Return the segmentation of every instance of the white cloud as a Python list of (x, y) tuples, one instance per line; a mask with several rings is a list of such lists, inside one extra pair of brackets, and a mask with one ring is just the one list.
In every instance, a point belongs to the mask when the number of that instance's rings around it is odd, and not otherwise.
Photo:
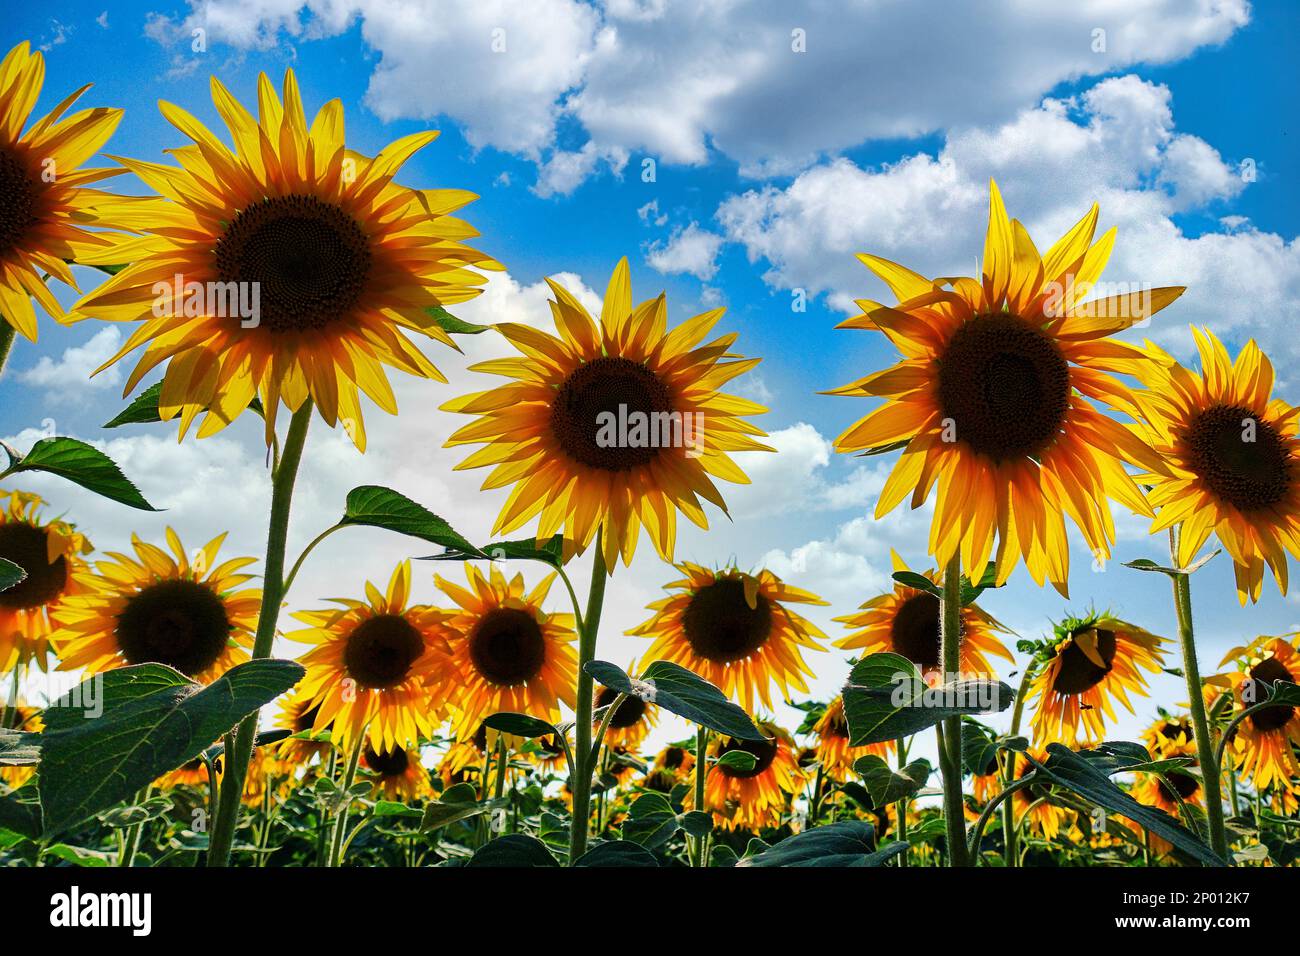
[(118, 326), (105, 325), (83, 344), (67, 348), (57, 361), (46, 354), (33, 367), (16, 373), (17, 379), (25, 384), (48, 390), (48, 398), (55, 400), (82, 393), (86, 390), (101, 390), (119, 387), (122, 382), (122, 369), (116, 364), (92, 379), (92, 373), (115, 354), (121, 345), (122, 336)]
[(687, 227), (674, 230), (666, 242), (658, 239), (647, 247), (647, 263), (662, 274), (681, 273), (690, 274), (703, 281), (709, 280), (716, 274), (718, 267), (716, 259), (723, 242), (722, 236), (700, 228), (697, 222), (692, 221)]

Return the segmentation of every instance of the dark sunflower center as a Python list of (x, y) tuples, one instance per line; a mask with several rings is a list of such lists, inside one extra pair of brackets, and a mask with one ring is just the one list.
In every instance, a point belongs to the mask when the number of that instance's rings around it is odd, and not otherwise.
[(425, 650), (424, 641), (419, 631), (401, 615), (384, 614), (371, 617), (356, 626), (347, 639), (343, 659), (348, 674), (363, 689), (384, 689), (393, 687), (405, 680), (413, 665)]
[(304, 711), (293, 720), (294, 733), (303, 733), (312, 730), (321, 706), (317, 704)]
[(1236, 406), (1216, 406), (1201, 412), (1192, 423), (1184, 437), (1191, 469), (1216, 496), (1242, 511), (1248, 512), (1267, 508), (1280, 502), (1286, 495), (1292, 483), (1294, 465), (1286, 443), (1271, 424), (1260, 420), (1250, 410)]
[(770, 635), (772, 626), (772, 611), (770, 603), (763, 594), (757, 594), (753, 609), (746, 601), (743, 581), (738, 578), (721, 578), (697, 591), (691, 599), (682, 617), (684, 634), (693, 651), (705, 659), (715, 663), (729, 663), (745, 659), (764, 645)]
[(545, 756), (551, 758), (558, 757), (564, 754), (564, 749), (559, 740), (553, 735), (549, 735), (537, 739), (537, 743), (538, 751)]
[(260, 324), (274, 333), (301, 332), (320, 329), (348, 313), (359, 300), (371, 270), (370, 242), (355, 220), (340, 207), (309, 196), (290, 195), (260, 200), (240, 211), (227, 227), (215, 250), (216, 271), (221, 282), (259, 283)]
[(27, 233), (39, 221), (36, 212), (38, 189), (24, 163), (7, 149), (0, 147), (0, 259), (4, 258), (12, 249), (20, 244)]
[(1050, 335), (1012, 314), (980, 316), (962, 325), (950, 340), (939, 362), (939, 397), (943, 415), (953, 421), (956, 440), (965, 442), (976, 452), (999, 461), (1040, 455), (1052, 444), (1065, 422), (1071, 391), (1069, 365)]
[(364, 754), (367, 767), (371, 770), (383, 777), (395, 777), (405, 773), (410, 765), (410, 761), (407, 751), (400, 747), (395, 747), (391, 750), (380, 753), (375, 751), (371, 746), (367, 745)]
[(16, 610), (25, 610), (43, 606), (61, 595), (68, 583), (68, 566), (65, 557), (61, 555), (52, 563), (48, 560), (48, 536), (44, 529), (16, 521), (0, 524), (0, 556), (15, 564), (27, 573), (27, 577), (17, 585), (0, 592), (0, 607)]
[(664, 447), (663, 434), (673, 408), (668, 389), (658, 376), (643, 364), (621, 357), (602, 357), (579, 366), (558, 389), (551, 409), (550, 426), (553, 436), (567, 455), (581, 464), (611, 472), (626, 471), (652, 462)]
[(685, 760), (687, 751), (681, 747), (674, 746), (666, 749), (664, 753), (662, 763), (665, 768), (674, 769), (681, 767)]
[(168, 665), (189, 676), (195, 676), (213, 666), (227, 646), (232, 628), (222, 599), (208, 587), (197, 582), (184, 580), (168, 580), (149, 586), (128, 599), (117, 619), (116, 636), (121, 653), (131, 665), (152, 662)]
[(510, 608), (496, 608), (483, 617), (470, 637), (470, 656), (477, 670), (490, 683), (501, 686), (515, 686), (538, 676), (545, 662), (546, 646), (541, 628), (533, 615), (520, 609)]
[(894, 650), (916, 664), (922, 673), (939, 668), (941, 662), (940, 607), (938, 599), (929, 593), (921, 592), (907, 599), (895, 613), (891, 626), (891, 642)]
[[(1268, 732), (1285, 726), (1291, 719), (1295, 712), (1294, 706), (1279, 705), (1263, 709), (1249, 718), (1253, 726), (1260, 731)], [(1286, 666), (1276, 658), (1272, 656), (1251, 667), (1250, 676), (1255, 682), (1266, 682), (1270, 684), (1279, 680), (1294, 683), (1295, 679)], [(1265, 693), (1262, 688), (1256, 687), (1255, 703), (1265, 699)]]
[(847, 720), (842, 710), (831, 716), (824, 725), (823, 734), (824, 737), (836, 739), (848, 739), (848, 729)]
[[(638, 697), (629, 696), (616, 708), (610, 719), (609, 727), (616, 729), (625, 729), (633, 726), (641, 720), (646, 710), (646, 703)], [(609, 688), (602, 688), (597, 695), (596, 704), (596, 710), (611, 705), (619, 693)]]
[(755, 758), (754, 767), (748, 771), (722, 765), (718, 767), (726, 776), (737, 778), (751, 778), (760, 775), (770, 767), (779, 751), (775, 741), (738, 740), (733, 738), (724, 743), (720, 748), (718, 756), (722, 757), (728, 752), (740, 750), (750, 754)]
[(1097, 653), (1106, 666), (1099, 666), (1087, 656), (1077, 643), (1077, 636), (1059, 655), (1059, 668), (1053, 683), (1053, 690), (1064, 695), (1080, 694), (1099, 684), (1112, 669), (1117, 647), (1114, 631), (1097, 627), (1093, 632), (1096, 636)]
[[(1187, 800), (1193, 797), (1199, 789), (1199, 783), (1193, 776), (1184, 773), (1172, 772), (1164, 775), (1164, 779), (1157, 778), (1159, 788), (1166, 800), (1175, 801), (1175, 795), (1182, 800)], [(1167, 778), (1169, 783), (1164, 782)]]

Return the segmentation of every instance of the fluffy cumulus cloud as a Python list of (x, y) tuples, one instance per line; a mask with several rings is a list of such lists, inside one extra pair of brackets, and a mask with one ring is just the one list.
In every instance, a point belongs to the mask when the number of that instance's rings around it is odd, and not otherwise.
[(96, 376), (90, 377), (98, 368), (115, 354), (121, 345), (122, 335), (117, 327), (105, 326), (88, 338), (83, 344), (67, 348), (57, 360), (47, 355), (43, 356), (30, 368), (17, 372), (16, 377), (25, 384), (45, 390), (48, 398), (54, 401), (71, 400), (89, 391), (93, 392), (120, 386), (122, 382), (121, 368), (113, 366)]
[(954, 131), (937, 154), (918, 153), (878, 168), (864, 168), (842, 157), (805, 170), (787, 186), (752, 189), (725, 200), (716, 214), (728, 239), (743, 246), (752, 262), (764, 262), (769, 285), (829, 293), (831, 305), (849, 312), (854, 298), (890, 299), (888, 291), (853, 258), (858, 251), (879, 252), (929, 275), (975, 274), (987, 217), (987, 183), (997, 179), (1009, 209), (1046, 248), (1096, 201), (1100, 202), (1102, 227), (1118, 226), (1118, 240), (1104, 279), (1114, 282), (1188, 286), (1188, 293), (1145, 332), (1186, 353), (1188, 323), (1206, 324), (1233, 338), (1247, 330), (1284, 357), (1300, 354), (1290, 329), (1300, 317), (1300, 247), (1296, 240), (1250, 228), (1246, 221), (1226, 219), (1224, 231), (1188, 236), (1176, 221), (1186, 210), (1215, 210), (1247, 188), (1235, 159), (1224, 157), (1208, 142), (1176, 130), (1169, 89), (1130, 75), (1103, 80), (1075, 98), (1046, 100), (999, 125)]
[(665, 240), (656, 240), (648, 246), (646, 259), (650, 266), (661, 273), (685, 273), (706, 281), (715, 275), (718, 268), (716, 259), (723, 242), (722, 236), (701, 228), (697, 222), (691, 222), (686, 227), (677, 229)]
[[(547, 163), (538, 189), (545, 194), (570, 191), (604, 162), (616, 167), (629, 152), (646, 152), (671, 163), (700, 164), (716, 149), (752, 173), (794, 172), (824, 156), (872, 139), (917, 136), (934, 130), (1000, 123), (1062, 81), (1181, 58), (1203, 46), (1221, 43), (1250, 19), (1247, 0), (1088, 0), (1054, 7), (1049, 16), (1025, 3), (986, 5), (895, 3), (828, 4), (813, 0), (782, 3), (779, 17), (763, 0), (608, 0), (591, 4), (570, 0), (409, 0), (191, 0), (192, 12), (182, 19), (152, 18), (149, 32), (162, 40), (186, 39), (199, 26), (215, 41), (249, 49), (337, 34), (360, 22), (362, 35), (378, 55), (367, 100), (383, 119), (449, 116), (463, 124), (471, 142), (523, 154)], [(550, 159), (560, 117), (572, 117), (585, 132), (585, 142)]]

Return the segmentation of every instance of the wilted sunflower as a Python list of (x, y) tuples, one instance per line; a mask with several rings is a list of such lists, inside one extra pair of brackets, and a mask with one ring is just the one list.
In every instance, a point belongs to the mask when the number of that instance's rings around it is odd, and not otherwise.
[[(1280, 705), (1266, 708), (1246, 718), (1236, 727), (1233, 751), (1238, 771), (1260, 791), (1271, 786), (1293, 788), (1300, 784), (1300, 766), (1294, 748), (1300, 744), (1300, 710), (1291, 706)], [(1286, 638), (1262, 636), (1249, 645), (1231, 650), (1221, 663), (1220, 667), (1232, 665), (1233, 669), (1214, 680), (1232, 688), (1238, 711), (1265, 701), (1270, 689), (1260, 685), (1281, 681), (1300, 684), (1300, 655), (1297, 651), (1298, 637)]]
[(1222, 344), (1211, 332), (1192, 328), (1203, 367), (1199, 375), (1180, 366), (1158, 346), (1147, 344), (1153, 358), (1140, 373), (1149, 390), (1137, 395), (1152, 442), (1167, 462), (1168, 472), (1145, 475), (1140, 479), (1153, 487), (1147, 497), (1159, 512), (1151, 528), (1152, 534), (1181, 524), (1177, 561), (1181, 567), (1189, 565), (1210, 534), (1215, 533), (1233, 560), (1240, 603), (1259, 599), (1266, 564), (1285, 595), (1288, 581), (1287, 553), (1300, 558), (1300, 440), (1297, 436), (1300, 408), (1273, 397), (1274, 375), (1272, 364), (1251, 339), (1233, 362)]
[[(286, 70), (282, 102), (265, 73), (259, 76), (257, 121), (214, 76), (211, 82), (214, 105), (232, 134), (233, 151), (184, 109), (160, 101), (161, 112), (195, 144), (171, 150), (180, 167), (120, 158), (119, 162), (162, 196), (125, 201), (111, 211), (122, 223), (145, 233), (97, 254), (94, 262), (133, 263), (78, 302), (79, 313), (110, 321), (143, 321), (108, 365), (141, 346), (148, 346), (127, 381), (128, 394), (148, 371), (167, 361), (159, 409), (164, 421), (180, 415), (182, 436), (198, 413), (208, 410), (198, 436), (212, 435), (235, 419), (257, 395), (264, 408), (269, 444), (281, 402), (294, 412), (309, 398), (331, 426), (341, 418), (359, 449), (366, 446), (358, 388), (386, 412), (397, 412), (384, 365), (442, 382), (446, 379), (406, 336), (408, 330), (452, 345), (433, 312), (476, 295), (485, 277), (463, 267), (500, 268), (494, 261), (463, 243), (478, 233), (450, 214), (478, 197), (462, 190), (416, 190), (397, 185), (393, 178), (411, 155), (437, 138), (437, 131), (416, 132), (389, 145), (372, 160), (345, 149), (342, 102), (327, 102), (308, 126), (294, 73)], [(160, 305), (155, 283), (176, 284), (175, 276), (207, 294), (172, 296)], [(231, 307), (230, 289), (249, 300), (258, 290), (255, 316)]]
[(1136, 415), (1129, 390), (1108, 372), (1133, 373), (1147, 361), (1141, 349), (1105, 337), (1153, 315), (1180, 295), (1182, 288), (1162, 288), (1081, 303), (1107, 262), (1114, 239), (1114, 228), (1093, 244), (1097, 205), (1042, 257), (1019, 220), (1009, 220), (996, 184), (990, 182), (990, 213), (981, 278), (925, 278), (902, 266), (874, 256), (858, 256), (900, 299), (896, 307), (859, 299), (863, 312), (839, 326), (882, 331), (904, 356), (898, 364), (834, 390), (830, 394), (885, 398), (882, 406), (850, 427), (835, 441), (838, 452), (856, 452), (896, 445), (905, 449), (882, 491), (874, 514), (882, 517), (911, 493), (912, 508), (919, 507), (939, 484), (928, 549), (942, 568), (957, 554), (969, 579), (980, 580), (991, 557), (997, 562), (997, 579), (1004, 582), (1021, 557), (1040, 586), (1046, 577), (1064, 595), (1067, 589), (1068, 549), (1064, 518), (1070, 516), (1095, 554), (1107, 556), (1115, 535), (1108, 496), (1140, 514), (1153, 514), (1124, 468), (1126, 460), (1155, 471), (1164, 468), (1157, 454), (1118, 422), (1096, 410), (1093, 399)]
[(484, 717), (500, 712), (525, 713), (555, 722), (560, 701), (573, 708), (576, 679), (576, 654), (571, 644), (575, 638), (573, 614), (549, 613), (542, 608), (556, 574), (546, 576), (528, 593), (521, 573), (509, 579), (494, 565), (486, 576), (469, 563), (465, 564), (469, 590), (436, 575), (435, 584), (458, 605), (448, 618), (450, 647), (458, 673), (454, 690), (453, 732), (462, 740), (475, 731)]
[(740, 417), (767, 411), (752, 401), (721, 393), (718, 389), (759, 362), (731, 354), (735, 333), (701, 344), (725, 310), (703, 312), (669, 332), (664, 295), (634, 307), (626, 258), (615, 267), (604, 298), (599, 326), (574, 296), (553, 280), (547, 280), (556, 298), (551, 305), (558, 337), (514, 322), (495, 326), (524, 355), (480, 363), (472, 369), (513, 378), (511, 383), (444, 403), (443, 409), (481, 416), (452, 435), (447, 446), (485, 443), (456, 468), (495, 466), (482, 488), (514, 487), (493, 528), (495, 534), (512, 532), (540, 514), (537, 537), (540, 542), (563, 530), (566, 557), (587, 547), (603, 525), (603, 555), (611, 573), (619, 554), (629, 564), (643, 524), (664, 561), (673, 560), (677, 510), (701, 528), (708, 527), (700, 496), (726, 511), (725, 502), (709, 476), (749, 483), (728, 452), (770, 449), (753, 439), (765, 433)]
[(122, 117), (122, 109), (98, 108), (82, 110), (64, 118), (64, 114), (89, 87), (89, 83), (67, 97), (23, 134), (44, 80), (44, 58), (25, 41), (11, 49), (0, 65), (0, 320), (33, 341), (37, 339), (37, 318), (31, 301), (34, 297), (46, 312), (61, 320), (67, 318), (61, 305), (46, 286), (45, 274), (77, 287), (67, 261), (82, 259), (110, 243), (106, 234), (85, 231), (85, 225), (110, 225), (99, 207), (110, 197), (84, 186), (118, 174), (120, 170), (78, 168), (106, 143)]
[[(803, 786), (804, 778), (795, 759), (793, 742), (788, 733), (769, 721), (759, 721), (756, 725), (767, 739), (756, 741), (722, 736), (714, 740), (710, 746), (710, 754), (717, 760), (732, 751), (742, 750), (755, 758), (754, 766), (747, 770), (715, 764), (708, 769), (705, 786), (705, 807), (713, 813), (716, 824), (728, 830), (745, 829), (756, 833), (767, 827), (779, 826), (792, 797)], [(693, 808), (693, 790), (686, 797), (686, 807)]]
[(665, 590), (676, 592), (647, 606), (656, 613), (650, 619), (626, 633), (655, 639), (646, 656), (675, 662), (711, 682), (747, 710), (753, 710), (756, 699), (771, 708), (770, 685), (775, 684), (787, 699), (791, 688), (807, 692), (804, 675), (812, 676), (799, 648), (824, 650), (815, 639), (828, 639), (818, 627), (786, 606), (794, 603), (823, 605), (827, 603), (812, 593), (786, 584), (767, 569), (752, 575), (734, 568), (713, 570), (687, 562), (676, 567), (686, 578), (665, 585)]
[[(833, 643), (836, 648), (862, 650), (863, 655), (886, 652), (898, 654), (913, 662), (924, 677), (941, 674), (940, 619), (940, 602), (932, 593), (895, 583), (893, 590), (869, 600), (855, 613), (833, 619), (855, 631)], [(995, 671), (987, 656), (998, 656), (1012, 663), (1015, 659), (995, 634), (1007, 632), (1007, 628), (972, 603), (961, 609), (961, 626), (960, 669), (963, 675), (993, 675)], [(896, 572), (909, 570), (901, 558), (893, 553), (893, 568)], [(937, 583), (939, 579), (937, 572), (929, 571), (924, 576)]]
[(44, 520), (39, 512), (44, 502), (37, 494), (0, 490), (0, 502), (8, 501), (0, 510), (0, 555), (24, 570), (28, 576), (17, 585), (0, 592), (0, 673), (33, 664), (42, 669), (46, 668), (50, 650), (51, 617), (65, 599), (83, 591), (77, 576), (87, 568), (83, 556), (93, 550), (90, 542), (71, 525), (59, 519)]
[(1054, 637), (1040, 643), (1036, 656), (1038, 663), (1029, 694), (1039, 702), (1032, 723), (1036, 745), (1057, 741), (1072, 747), (1078, 742), (1081, 725), (1090, 743), (1104, 739), (1106, 717), (1115, 720), (1112, 698), (1133, 713), (1128, 693), (1146, 694), (1148, 685), (1142, 669), (1157, 674), (1162, 668), (1164, 639), (1107, 614), (1094, 613), (1080, 619), (1068, 618), (1054, 628)]
[(849, 745), (849, 729), (842, 696), (838, 694), (826, 707), (823, 713), (813, 726), (813, 732), (816, 737), (815, 755), (827, 776), (838, 782), (844, 782), (856, 776), (853, 769), (855, 761), (866, 754), (886, 758), (897, 746), (891, 741), (855, 747)]
[(376, 776), (376, 785), (388, 800), (433, 798), (434, 792), (428, 771), (420, 762), (418, 749), (408, 750), (399, 746), (389, 750), (377, 751), (367, 744), (362, 754), (361, 765)]
[(315, 646), (299, 659), (308, 670), (297, 689), (317, 709), (314, 729), (331, 728), (331, 739), (346, 752), (363, 733), (370, 746), (381, 751), (400, 746), (416, 747), (421, 737), (429, 737), (446, 714), (448, 695), (457, 679), (448, 644), (447, 614), (431, 606), (410, 604), (410, 563), (406, 560), (396, 566), (385, 594), (366, 581), (366, 601), (332, 599), (343, 608), (294, 613), (294, 617), (310, 627), (285, 634), (290, 640)]
[(114, 551), (75, 576), (81, 592), (65, 598), (53, 614), (57, 630), (50, 636), (62, 661), (60, 670), (86, 669), (92, 673), (147, 662), (163, 663), (198, 681), (209, 684), (231, 667), (248, 660), (263, 594), (259, 588), (238, 589), (255, 576), (238, 572), (257, 561), (249, 556), (216, 562), (225, 533), (213, 539), (191, 558), (175, 532), (168, 527), (165, 538), (172, 554), (133, 535), (132, 541), (138, 560)]
[[(635, 696), (627, 696), (611, 716), (604, 739), (607, 746), (621, 745), (633, 750), (637, 749), (658, 721), (659, 707), (654, 704)], [(613, 704), (618, 695), (618, 691), (603, 686), (594, 689), (593, 714)], [(638, 673), (635, 660), (627, 669), (628, 674)], [(598, 730), (601, 719), (593, 716), (593, 729)]]

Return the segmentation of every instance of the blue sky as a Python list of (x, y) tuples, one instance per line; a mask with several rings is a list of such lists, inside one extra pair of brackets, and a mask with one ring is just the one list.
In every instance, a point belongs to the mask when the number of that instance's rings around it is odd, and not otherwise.
[[(1300, 11), (1293, 3), (1166, 2), (1043, 4), (1033, 16), (932, 3), (786, 4), (687, 4), (669, 0), (383, 3), (262, 1), (149, 3), (58, 3), (9, 11), (4, 46), (26, 39), (47, 51), (44, 110), (72, 88), (93, 80), (87, 101), (127, 110), (107, 152), (155, 160), (182, 137), (158, 115), (157, 99), (174, 101), (220, 129), (207, 89), (214, 73), (244, 102), (253, 101), (257, 73), (296, 69), (309, 112), (333, 96), (345, 102), (349, 145), (368, 154), (413, 129), (439, 127), (443, 136), (404, 169), (408, 185), (468, 187), (483, 196), (465, 214), (509, 273), (459, 314), (475, 321), (546, 321), (541, 277), (563, 273), (598, 296), (618, 256), (629, 256), (638, 300), (665, 290), (676, 321), (722, 302), (741, 351), (765, 358), (745, 388), (772, 409), (763, 420), (780, 453), (745, 463), (755, 485), (726, 490), (734, 521), (714, 513), (710, 534), (683, 533), (679, 558), (768, 566), (834, 602), (818, 620), (834, 638), (844, 632), (830, 621), (885, 588), (890, 546), (922, 565), (929, 511), (869, 520), (888, 461), (837, 458), (828, 443), (870, 406), (816, 393), (885, 366), (892, 354), (871, 334), (833, 330), (854, 297), (889, 298), (852, 254), (873, 251), (929, 274), (970, 273), (981, 248), (989, 175), (1043, 248), (1097, 200), (1119, 234), (1108, 278), (1190, 286), (1145, 332), (1188, 359), (1188, 322), (1211, 325), (1235, 348), (1254, 335), (1277, 362), (1283, 397), (1296, 402), (1300, 273), (1294, 74)], [(97, 428), (121, 406), (119, 372), (88, 385), (84, 373), (112, 352), (121, 330), (88, 323), (65, 329), (44, 321), (38, 346), (20, 341), (0, 386), (0, 432), (23, 448), (52, 419), (57, 432), (103, 442), (167, 514), (134, 515), (51, 481), (32, 482), (105, 548), (120, 548), (132, 528), (156, 537), (170, 521), (195, 545), (229, 526), (231, 549), (260, 555), (267, 486), (255, 427), (242, 422), (218, 438), (177, 446), (168, 427), (109, 433)], [(464, 384), (483, 388), (453, 355), (435, 346), (428, 350), (453, 383), (402, 383), (398, 421), (371, 411), (372, 449), (363, 459), (320, 428), (295, 517), (293, 541), (304, 542), (335, 518), (349, 485), (380, 480), (448, 515), (471, 537), (485, 537), (503, 493), (476, 494), (476, 479), (449, 474), (460, 454), (439, 450), (454, 424), (435, 408)], [(1158, 633), (1171, 632), (1172, 607), (1164, 583), (1113, 564), (1096, 571), (1080, 545), (1073, 556), (1072, 602), (1034, 587), (1023, 571), (984, 605), (1025, 637), (1039, 637), (1047, 621), (1094, 601)], [(1209, 670), (1229, 645), (1297, 628), (1297, 603), (1268, 590), (1257, 608), (1238, 609), (1222, 556), (1195, 578), (1196, 611)], [(321, 550), (290, 602), (295, 607), (360, 589), (357, 568), (384, 580), (410, 543), (360, 531)], [(620, 634), (674, 574), (644, 542), (633, 569), (615, 574), (600, 654), (622, 663), (648, 645)], [(843, 651), (812, 655), (816, 693), (829, 697), (848, 674)], [(1122, 519), (1117, 558), (1162, 557), (1138, 519)], [(471, 359), (509, 351), (489, 334), (465, 344)], [(1158, 678), (1154, 698), (1168, 705), (1185, 697), (1174, 678)], [(1151, 701), (1118, 728), (1131, 734), (1154, 713)], [(792, 290), (808, 291), (807, 312), (791, 311)], [(804, 30), (807, 52), (791, 50), (792, 30)], [(505, 51), (491, 52), (492, 30), (504, 29)], [(641, 181), (644, 159), (656, 161), (655, 182)], [(204, 30), (206, 51), (190, 50), (194, 29)]]

